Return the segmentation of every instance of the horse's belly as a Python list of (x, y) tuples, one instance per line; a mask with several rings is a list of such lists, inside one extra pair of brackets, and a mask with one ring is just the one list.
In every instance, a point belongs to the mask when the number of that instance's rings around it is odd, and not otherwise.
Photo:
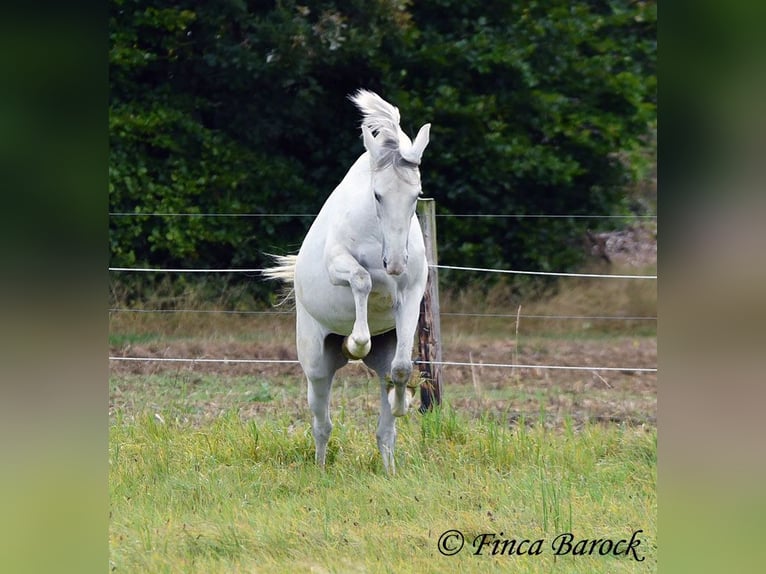
[[(351, 287), (344, 285), (333, 285), (328, 281), (312, 281), (302, 287), (298, 288), (299, 284), (296, 280), (296, 296), (305, 310), (329, 331), (337, 334), (346, 335), (351, 333), (356, 317), (356, 309)], [(373, 290), (369, 295), (367, 307), (368, 315), (368, 327), (372, 335), (383, 333), (395, 328), (394, 305), (394, 297), (390, 293)]]
[(368, 301), (368, 323), (370, 330), (373, 335), (389, 331), (395, 327), (394, 306), (394, 297), (391, 293), (372, 291), (369, 296)]

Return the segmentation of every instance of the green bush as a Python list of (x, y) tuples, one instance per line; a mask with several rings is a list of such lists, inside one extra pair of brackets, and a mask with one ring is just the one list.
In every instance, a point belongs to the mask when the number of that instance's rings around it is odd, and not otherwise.
[[(431, 141), (422, 165), (424, 192), (437, 200), (439, 213), (548, 214), (629, 214), (635, 207), (626, 191), (652, 158), (638, 153), (655, 124), (656, 3), (607, 0), (600, 2), (546, 0), (520, 3), (468, 0), (314, 2), (283, 2), (267, 6), (235, 0), (186, 1), (110, 0), (110, 211), (143, 215), (110, 217), (111, 265), (119, 266), (259, 267), (267, 263), (264, 253), (297, 250), (311, 218), (253, 218), (149, 215), (155, 213), (315, 213), (360, 152), (357, 112), (345, 97), (360, 86), (375, 90), (400, 108), (404, 130), (413, 133), (422, 123), (433, 122)], [(567, 271), (582, 263), (581, 238), (586, 227), (597, 228), (598, 223), (588, 219), (440, 218), (439, 223), (440, 260), (447, 264)]]

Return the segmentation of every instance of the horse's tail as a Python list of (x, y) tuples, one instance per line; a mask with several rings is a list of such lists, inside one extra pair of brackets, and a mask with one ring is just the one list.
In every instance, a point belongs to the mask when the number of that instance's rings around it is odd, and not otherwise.
[(278, 303), (274, 306), (281, 306), (294, 301), (294, 292), (293, 285), (295, 277), (295, 267), (297, 259), (297, 255), (286, 255), (282, 256), (272, 255), (271, 256), (276, 264), (274, 267), (267, 268), (262, 271), (264, 278), (268, 280), (275, 280), (280, 281), (285, 284), (285, 288)]
[(277, 280), (287, 284), (292, 284), (294, 281), (297, 255), (286, 255), (282, 256), (272, 255), (271, 256), (276, 264), (274, 267), (267, 268), (262, 271), (262, 275), (269, 280)]

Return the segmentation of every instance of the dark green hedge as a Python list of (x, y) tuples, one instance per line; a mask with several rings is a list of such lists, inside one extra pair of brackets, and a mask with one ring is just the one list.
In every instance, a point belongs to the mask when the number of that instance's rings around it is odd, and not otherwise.
[[(552, 214), (629, 214), (633, 208), (625, 191), (645, 166), (639, 152), (656, 123), (656, 3), (624, 0), (496, 2), (473, 0), (291, 2), (110, 0), (110, 211), (121, 213), (315, 213), (362, 149), (357, 112), (345, 96), (361, 86), (376, 91), (400, 108), (404, 130), (413, 134), (422, 123), (432, 122), (431, 141), (421, 168), (426, 195), (436, 198), (439, 213)], [(265, 252), (293, 251), (298, 247), (311, 218), (170, 217), (145, 215), (110, 218), (111, 264), (117, 266), (261, 267)], [(580, 219), (508, 219), (440, 218), (439, 225), (440, 260), (447, 264), (567, 271), (582, 263), (581, 235), (599, 222)]]

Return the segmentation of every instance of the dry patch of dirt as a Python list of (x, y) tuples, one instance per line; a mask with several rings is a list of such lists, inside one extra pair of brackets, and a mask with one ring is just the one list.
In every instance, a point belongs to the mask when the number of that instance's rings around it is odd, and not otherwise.
[[(477, 416), (495, 416), (514, 424), (523, 418), (530, 423), (542, 419), (547, 425), (559, 427), (568, 419), (576, 425), (589, 421), (655, 425), (657, 414), (657, 373), (630, 370), (600, 371), (596, 367), (654, 368), (657, 363), (656, 338), (620, 336), (588, 339), (528, 338), (520, 341), (517, 348), (513, 340), (461, 341), (459, 348), (445, 348), (445, 355), (450, 361), (473, 363), (469, 366), (443, 366), (443, 398), (456, 409)], [(279, 390), (286, 379), (292, 382), (287, 390), (275, 392), (273, 400), (254, 401), (226, 390), (225, 384), (212, 394), (208, 393), (193, 407), (204, 416), (212, 416), (227, 408), (238, 408), (244, 417), (266, 416), (271, 412), (288, 410), (306, 414), (305, 391), (300, 366), (296, 364), (262, 363), (182, 363), (111, 361), (112, 376), (124, 379), (128, 387), (137, 375), (167, 374), (192, 383), (199, 374), (215, 375), (218, 379), (253, 377), (253, 381), (266, 381)], [(112, 356), (173, 357), (294, 360), (296, 356), (293, 343), (254, 343), (232, 340), (184, 340), (131, 345), (112, 350)], [(377, 413), (378, 389), (372, 373), (361, 364), (352, 364), (339, 371), (336, 380), (335, 405), (341, 395), (349, 408), (356, 408), (373, 416)], [(594, 370), (555, 370), (539, 368), (488, 368), (487, 363), (543, 365), (593, 366)], [(130, 389), (122, 385), (121, 396), (112, 395), (112, 407), (125, 407)]]
[[(656, 424), (657, 410), (657, 373), (627, 369), (616, 371), (599, 371), (597, 367), (655, 368), (657, 360), (656, 338), (619, 337), (606, 339), (567, 340), (557, 339), (535, 339), (522, 344), (516, 353), (512, 341), (498, 341), (468, 351), (473, 367), (445, 367), (446, 396), (456, 395), (453, 405), (479, 412), (492, 412), (512, 420), (543, 417), (546, 423), (558, 426), (568, 418), (577, 423), (587, 421), (622, 422), (636, 424)], [(507, 369), (484, 367), (481, 363), (502, 363), (532, 365), (593, 366), (595, 370), (575, 370), (532, 368)]]

